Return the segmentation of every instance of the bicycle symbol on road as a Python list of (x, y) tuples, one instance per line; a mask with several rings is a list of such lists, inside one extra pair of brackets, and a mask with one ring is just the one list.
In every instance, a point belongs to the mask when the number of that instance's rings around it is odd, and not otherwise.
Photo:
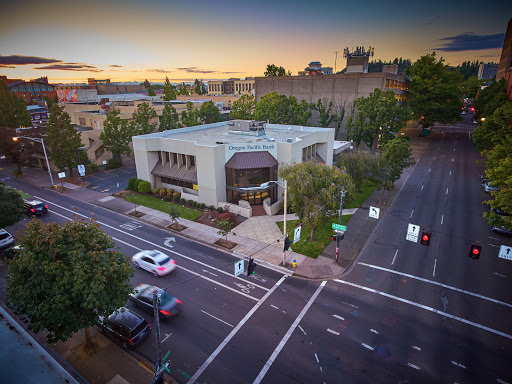
[(251, 292), (249, 291), (256, 288), (255, 286), (249, 283), (248, 283), (245, 285), (241, 283), (238, 282), (234, 282), (234, 284), (240, 288), (242, 292), (247, 293), (247, 294)]

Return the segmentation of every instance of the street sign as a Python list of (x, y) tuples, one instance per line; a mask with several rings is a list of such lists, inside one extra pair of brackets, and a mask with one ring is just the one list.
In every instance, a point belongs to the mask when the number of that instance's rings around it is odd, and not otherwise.
[(512, 247), (503, 245), (500, 246), (500, 251), (498, 257), (505, 259), (512, 260)]
[(65, 172), (59, 172), (58, 175), (59, 178), (65, 178), (66, 176)]
[(78, 169), (80, 176), (83, 176), (81, 177), (85, 176), (85, 166), (83, 165), (78, 165)]
[(421, 228), (417, 225), (409, 223), (407, 233), (406, 240), (412, 241), (413, 242), (417, 242), (419, 234), (419, 229)]
[(377, 207), (370, 206), (369, 213), (369, 217), (377, 219), (379, 219), (380, 209), (381, 208), (375, 208)]
[(234, 265), (234, 275), (235, 277), (241, 274), (244, 270), (244, 260), (238, 260)]
[(347, 229), (347, 227), (346, 226), (334, 223), (332, 223), (332, 229), (338, 229), (336, 230), (346, 231)]
[(103, 163), (103, 165), (106, 165), (107, 163), (108, 162), (104, 160)]
[(296, 228), (295, 227), (294, 234), (294, 239), (293, 244), (297, 243), (300, 239), (301, 231), (301, 226), (300, 226)]
[(345, 231), (337, 229), (334, 229), (334, 232), (337, 233), (345, 233)]

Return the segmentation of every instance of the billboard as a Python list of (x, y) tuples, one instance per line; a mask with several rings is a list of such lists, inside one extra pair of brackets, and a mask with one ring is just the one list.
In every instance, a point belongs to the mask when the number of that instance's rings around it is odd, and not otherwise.
[(57, 90), (57, 95), (60, 103), (63, 103), (78, 102), (77, 91), (76, 89), (72, 89), (68, 90)]

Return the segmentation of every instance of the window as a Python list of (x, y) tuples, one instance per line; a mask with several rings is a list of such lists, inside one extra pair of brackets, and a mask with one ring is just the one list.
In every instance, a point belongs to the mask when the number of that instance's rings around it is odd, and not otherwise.
[(86, 122), (85, 118), (79, 118), (79, 124), (83, 126), (87, 123)]
[(100, 147), (95, 151), (95, 155), (96, 159), (100, 157), (105, 151), (104, 147), (102, 146)]
[(168, 163), (169, 163), (170, 159), (169, 153), (167, 152), (165, 152), (165, 162)]
[(177, 164), (178, 162), (178, 157), (176, 153), (173, 153), (173, 164)]
[(182, 165), (186, 165), (186, 156), (185, 154), (181, 154), (181, 157)]
[(190, 164), (191, 167), (195, 167), (195, 156), (189, 156)]

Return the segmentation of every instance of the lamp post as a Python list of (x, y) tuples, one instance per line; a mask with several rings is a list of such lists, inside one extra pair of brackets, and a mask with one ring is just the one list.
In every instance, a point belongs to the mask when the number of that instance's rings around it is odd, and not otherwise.
[(23, 138), (28, 139), (33, 141), (38, 142), (42, 144), (43, 150), (45, 157), (47, 165), (48, 171), (50, 177), (52, 188), (54, 185), (53, 178), (52, 176), (50, 167), (47, 154), (45, 147), (43, 138), (36, 138), (20, 136), (15, 136), (17, 137), (13, 137), (13, 141), (17, 141), (19, 138)]

